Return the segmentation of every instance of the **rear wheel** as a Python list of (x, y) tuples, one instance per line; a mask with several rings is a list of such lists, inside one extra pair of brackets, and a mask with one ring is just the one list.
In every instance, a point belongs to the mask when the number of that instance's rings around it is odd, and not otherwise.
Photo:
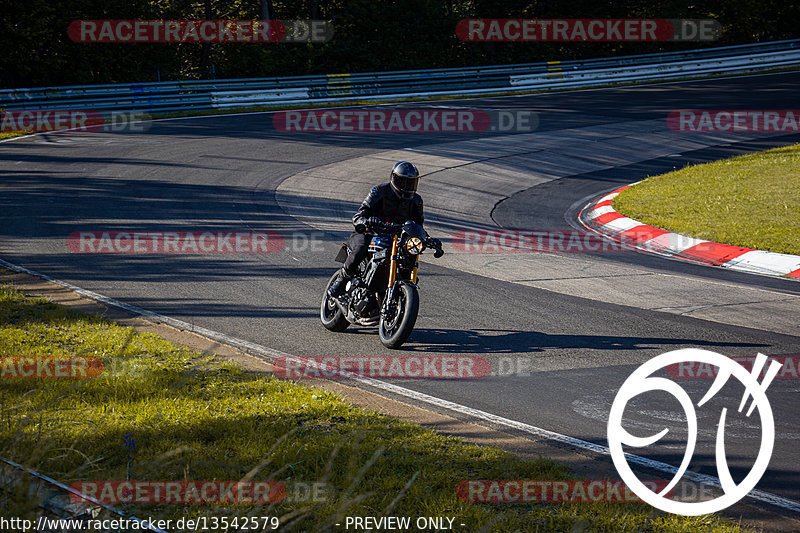
[(397, 288), (389, 305), (389, 314), (381, 317), (379, 328), (380, 339), (383, 345), (392, 349), (400, 347), (409, 337), (414, 327), (418, 313), (419, 305), (419, 296), (416, 287), (411, 285), (401, 284)]
[(322, 299), (320, 310), (320, 318), (324, 327), (331, 331), (340, 332), (345, 330), (350, 325), (339, 306), (328, 294), (328, 290), (336, 278), (339, 276), (338, 270), (329, 280), (325, 288)]

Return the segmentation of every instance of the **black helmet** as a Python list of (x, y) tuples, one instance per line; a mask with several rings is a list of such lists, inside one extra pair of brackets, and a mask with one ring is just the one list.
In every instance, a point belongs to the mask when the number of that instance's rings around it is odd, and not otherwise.
[(419, 181), (419, 171), (412, 163), (404, 161), (400, 161), (393, 166), (390, 177), (391, 186), (398, 195), (405, 199), (412, 199), (417, 190)]

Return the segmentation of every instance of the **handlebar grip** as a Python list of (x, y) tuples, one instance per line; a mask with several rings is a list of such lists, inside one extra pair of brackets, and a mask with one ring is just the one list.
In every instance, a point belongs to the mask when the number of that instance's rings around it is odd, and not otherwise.
[(388, 233), (393, 233), (397, 231), (402, 226), (401, 224), (391, 223), (379, 221), (374, 226), (377, 230)]
[(444, 254), (441, 241), (438, 239), (433, 238), (429, 238), (426, 244), (431, 248), (435, 249), (434, 256), (436, 258), (441, 258)]

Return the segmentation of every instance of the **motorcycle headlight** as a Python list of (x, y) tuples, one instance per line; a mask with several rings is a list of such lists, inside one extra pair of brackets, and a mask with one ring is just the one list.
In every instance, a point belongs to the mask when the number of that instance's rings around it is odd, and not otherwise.
[(423, 247), (423, 243), (421, 239), (417, 237), (410, 237), (407, 241), (405, 246), (408, 253), (415, 255), (421, 253)]

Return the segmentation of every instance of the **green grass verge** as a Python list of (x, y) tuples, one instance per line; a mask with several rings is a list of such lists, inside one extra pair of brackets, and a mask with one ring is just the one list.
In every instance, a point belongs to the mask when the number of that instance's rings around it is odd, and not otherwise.
[(0, 140), (10, 138), (22, 136), (29, 134), (34, 132), (25, 130), (26, 131), (16, 131), (4, 132), (0, 132)]
[[(280, 516), (284, 526), (294, 523), (297, 531), (329, 530), (346, 515), (454, 516), (471, 531), (560, 531), (733, 532), (741, 529), (715, 516), (689, 518), (666, 515), (643, 504), (494, 505), (462, 503), (454, 493), (459, 481), (470, 479), (562, 479), (569, 476), (568, 468), (548, 460), (524, 461), (502, 450), (472, 445), (387, 416), (354, 407), (333, 394), (239, 368), (207, 354), (190, 351), (151, 334), (146, 334), (39, 299), (28, 298), (9, 285), (0, 284), (0, 356), (102, 357), (105, 371), (94, 379), (7, 379), (0, 381), (0, 454), (68, 484), (80, 480), (125, 480), (130, 459), (123, 442), (130, 432), (136, 441), (131, 460), (131, 480), (237, 480), (249, 475), (258, 480), (326, 482), (330, 499), (318, 502), (283, 502), (274, 507), (251, 505), (119, 505), (123, 510), (144, 517), (176, 518), (198, 516)], [(6, 497), (0, 500), (0, 513), (9, 516), (31, 516), (31, 502)]]
[(622, 214), (647, 224), (674, 232), (716, 242), (781, 253), (800, 254), (800, 151), (800, 144), (689, 167), (660, 176), (651, 177), (638, 184), (623, 191), (613, 202), (613, 207)]

